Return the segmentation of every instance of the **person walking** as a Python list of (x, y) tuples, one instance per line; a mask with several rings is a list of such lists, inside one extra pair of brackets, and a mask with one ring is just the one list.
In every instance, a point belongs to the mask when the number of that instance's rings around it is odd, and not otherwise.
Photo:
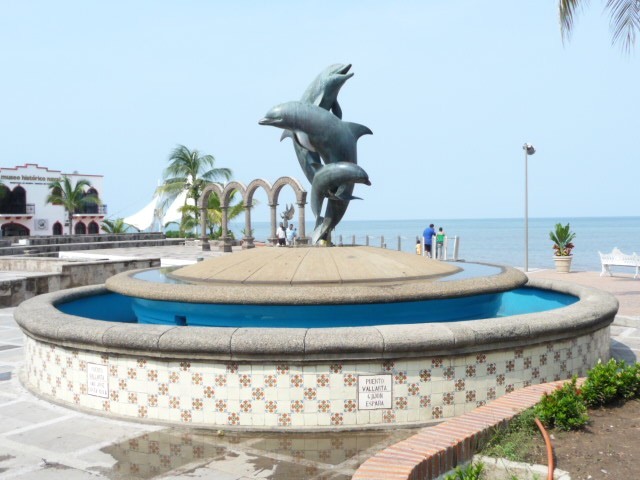
[(430, 224), (423, 232), (423, 236), (425, 248), (425, 252), (428, 257), (432, 257), (432, 237), (435, 235), (434, 224)]

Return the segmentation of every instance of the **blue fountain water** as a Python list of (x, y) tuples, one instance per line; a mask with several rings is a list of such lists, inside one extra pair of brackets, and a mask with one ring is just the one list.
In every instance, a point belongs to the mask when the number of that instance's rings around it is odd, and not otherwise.
[(252, 305), (204, 304), (151, 300), (128, 297), (113, 293), (93, 296), (57, 305), (63, 313), (101, 320), (134, 323), (169, 325), (232, 327), (317, 328), (445, 322), (482, 319), (545, 311), (569, 305), (577, 301), (577, 297), (546, 290), (530, 288), (522, 288), (507, 292), (446, 299), (406, 302), (367, 304), (327, 305)]

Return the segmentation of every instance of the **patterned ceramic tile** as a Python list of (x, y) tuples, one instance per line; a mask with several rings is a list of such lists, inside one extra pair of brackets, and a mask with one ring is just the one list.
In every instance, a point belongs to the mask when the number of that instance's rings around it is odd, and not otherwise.
[[(32, 386), (42, 392), (69, 404), (135, 417), (198, 424), (276, 426), (300, 426), (359, 425), (409, 422), (443, 418), (492, 400), (505, 393), (524, 386), (582, 374), (600, 358), (608, 360), (608, 329), (574, 339), (494, 352), (489, 351), (450, 358), (442, 357), (370, 362), (300, 365), (283, 363), (255, 365), (178, 360), (174, 363), (150, 358), (89, 352), (49, 345), (27, 338), (25, 371)], [(357, 410), (358, 374), (392, 374), (393, 396), (390, 410)], [(88, 364), (106, 365), (108, 398), (91, 395), (88, 383)]]

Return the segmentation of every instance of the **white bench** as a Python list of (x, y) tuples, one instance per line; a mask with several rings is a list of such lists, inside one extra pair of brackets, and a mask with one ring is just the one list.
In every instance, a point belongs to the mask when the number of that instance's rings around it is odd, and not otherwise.
[(611, 253), (604, 253), (598, 252), (600, 256), (602, 266), (602, 270), (600, 276), (602, 276), (606, 273), (612, 276), (610, 269), (611, 266), (635, 267), (635, 272), (634, 279), (640, 275), (640, 256), (635, 253), (635, 251), (632, 255), (622, 253), (618, 248), (614, 248)]

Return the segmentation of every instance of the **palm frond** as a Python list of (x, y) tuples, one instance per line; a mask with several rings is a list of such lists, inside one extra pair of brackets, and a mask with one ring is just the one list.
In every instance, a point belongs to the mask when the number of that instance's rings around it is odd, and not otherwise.
[(209, 181), (213, 181), (221, 179), (228, 180), (232, 177), (232, 173), (231, 169), (227, 168), (214, 168), (202, 174), (201, 173), (201, 177)]
[(640, 0), (608, 0), (606, 6), (610, 11), (611, 16), (610, 25), (613, 32), (612, 45), (620, 41), (622, 50), (628, 53), (635, 44), (637, 31), (640, 29)]
[(582, 4), (588, 3), (584, 0), (559, 0), (558, 4), (559, 10), (559, 18), (561, 29), (561, 33), (563, 42), (570, 38), (577, 12), (582, 6)]

